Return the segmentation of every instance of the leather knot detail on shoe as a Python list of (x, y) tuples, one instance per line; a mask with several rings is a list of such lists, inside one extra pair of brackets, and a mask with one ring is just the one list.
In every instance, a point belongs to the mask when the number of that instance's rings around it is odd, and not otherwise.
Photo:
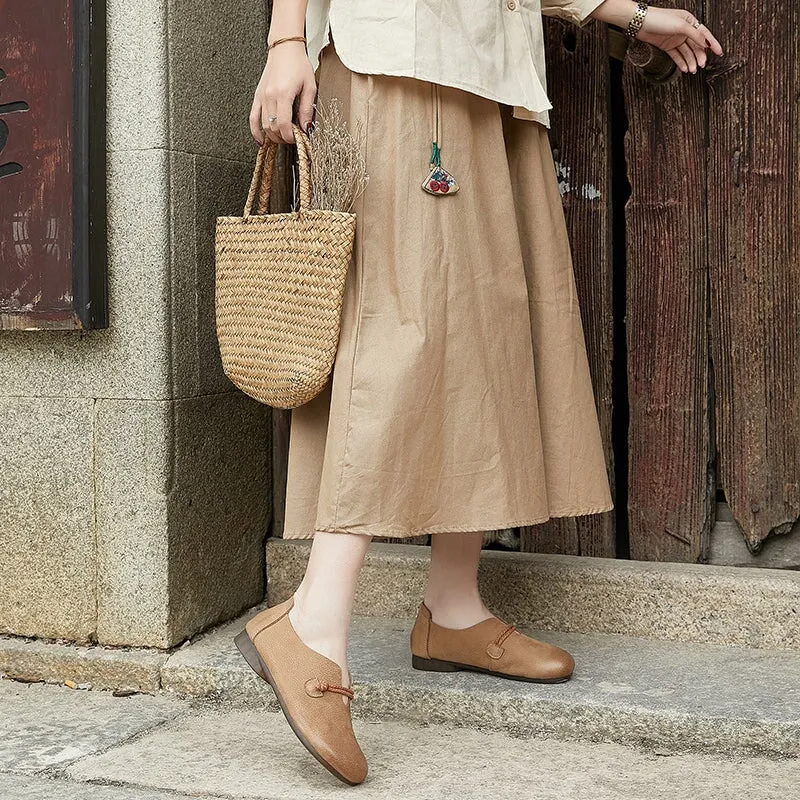
[(497, 660), (501, 658), (505, 652), (505, 648), (502, 646), (508, 637), (516, 630), (516, 626), (512, 624), (509, 625), (487, 646), (486, 651), (490, 658)]
[(492, 642), (487, 646), (486, 651), (490, 658), (497, 660), (501, 658), (505, 651), (505, 649), (499, 646), (494, 642)]
[(355, 697), (352, 689), (313, 678), (305, 682), (305, 690), (307, 695), (311, 697), (318, 698), (323, 696), (325, 692), (337, 693), (347, 697), (351, 700)]

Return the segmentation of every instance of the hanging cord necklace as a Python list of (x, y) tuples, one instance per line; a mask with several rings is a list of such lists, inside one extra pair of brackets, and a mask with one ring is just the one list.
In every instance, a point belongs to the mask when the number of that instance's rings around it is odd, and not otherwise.
[(441, 166), (441, 133), (440, 126), (441, 110), (440, 87), (437, 83), (431, 83), (432, 92), (433, 126), (433, 138), (429, 169), (429, 173), (421, 186), (423, 190), (436, 196), (442, 196), (456, 193), (460, 187), (454, 177)]

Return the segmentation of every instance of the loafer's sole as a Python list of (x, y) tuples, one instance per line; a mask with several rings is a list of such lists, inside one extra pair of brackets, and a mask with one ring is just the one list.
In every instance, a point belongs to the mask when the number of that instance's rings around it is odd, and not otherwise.
[(547, 684), (555, 684), (567, 682), (571, 678), (571, 674), (560, 678), (535, 678), (512, 675), (475, 666), (437, 659), (426, 659), (412, 654), (412, 668), (423, 671), (444, 672), (471, 671), (516, 681)]
[(247, 632), (243, 630), (234, 637), (234, 643), (239, 651), (253, 671), (271, 686), (282, 711), (293, 732), (310, 754), (332, 774), (341, 781), (351, 786), (359, 784), (348, 779), (322, 757), (320, 753), (310, 744), (289, 713), (280, 692), (275, 683), (268, 668), (262, 659)]

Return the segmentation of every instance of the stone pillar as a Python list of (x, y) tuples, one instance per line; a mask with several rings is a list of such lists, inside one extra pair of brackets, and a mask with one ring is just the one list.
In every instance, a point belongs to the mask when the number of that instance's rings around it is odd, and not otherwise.
[(250, 102), (265, 56), (265, 4), (256, 0), (108, 0), (108, 232), (110, 328), (84, 332), (1, 332), (0, 340), (0, 632), (120, 645), (168, 647), (263, 598), (263, 545), (269, 518), (270, 411), (237, 391), (222, 373), (214, 328), (213, 229), (215, 216), (238, 212), (243, 205), (255, 152), (246, 126)]

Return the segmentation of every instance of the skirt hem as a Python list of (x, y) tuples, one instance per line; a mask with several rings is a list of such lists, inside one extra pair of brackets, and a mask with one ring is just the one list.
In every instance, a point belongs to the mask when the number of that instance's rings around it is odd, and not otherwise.
[(323, 526), (317, 527), (311, 532), (296, 533), (284, 531), (282, 539), (311, 539), (316, 531), (332, 533), (342, 533), (377, 537), (400, 538), (412, 538), (424, 535), (443, 533), (458, 533), (499, 530), (510, 528), (530, 526), (544, 523), (554, 518), (583, 516), (607, 512), (614, 509), (614, 505), (611, 503), (601, 506), (578, 510), (567, 509), (554, 511), (543, 517), (498, 523), (488, 523), (481, 525), (472, 524), (467, 526), (462, 525), (434, 526), (413, 530), (404, 529), (400, 531), (382, 529), (377, 531), (349, 528), (345, 526)]

